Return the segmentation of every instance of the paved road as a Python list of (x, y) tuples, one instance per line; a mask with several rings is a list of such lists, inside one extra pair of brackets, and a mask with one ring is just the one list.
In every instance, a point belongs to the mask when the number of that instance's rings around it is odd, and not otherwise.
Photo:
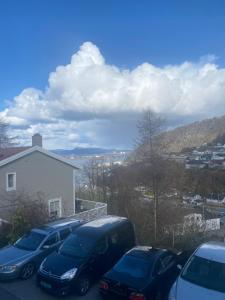
[(6, 290), (0, 287), (0, 299), (5, 300), (19, 300), (19, 298), (14, 295), (13, 295)]
[[(4, 283), (0, 283), (0, 299), (3, 300), (50, 300), (57, 299), (57, 298), (48, 294), (44, 292), (40, 289), (36, 287), (35, 281), (35, 277), (26, 281), (18, 280), (11, 282)], [(83, 300), (102, 300), (98, 292), (98, 288), (97, 286), (93, 286), (86, 296), (81, 297), (72, 295), (64, 297), (63, 296), (63, 300), (72, 300), (76, 299)]]

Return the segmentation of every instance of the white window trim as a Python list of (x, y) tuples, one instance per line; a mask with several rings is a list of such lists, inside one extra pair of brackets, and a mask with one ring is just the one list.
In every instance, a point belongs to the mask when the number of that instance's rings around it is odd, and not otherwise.
[(59, 219), (62, 215), (62, 199), (60, 198), (56, 198), (52, 199), (49, 199), (48, 202), (48, 206), (49, 216), (51, 216), (50, 213), (50, 205), (52, 202), (59, 201)]
[[(16, 172), (8, 172), (10, 173), (6, 173), (6, 191), (11, 191), (16, 190)], [(9, 187), (8, 176), (10, 175), (14, 175), (13, 187)]]

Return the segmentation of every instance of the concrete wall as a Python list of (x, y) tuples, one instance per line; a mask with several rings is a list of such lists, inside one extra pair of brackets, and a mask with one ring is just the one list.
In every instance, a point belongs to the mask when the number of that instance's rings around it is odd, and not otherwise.
[[(5, 193), (6, 191), (6, 174), (11, 172), (16, 174), (16, 192), (24, 191), (33, 194), (41, 191), (46, 199), (62, 198), (62, 216), (72, 215), (74, 211), (75, 187), (74, 176), (74, 168), (44, 154), (37, 151), (4, 166), (0, 167), (0, 193)], [(2, 204), (1, 197), (0, 197), (0, 208)], [(9, 193), (14, 193), (12, 192), (6, 192)]]

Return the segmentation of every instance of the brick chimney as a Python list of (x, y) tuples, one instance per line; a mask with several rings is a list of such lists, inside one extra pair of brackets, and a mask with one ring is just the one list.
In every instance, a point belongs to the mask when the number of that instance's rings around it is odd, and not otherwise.
[(33, 135), (32, 138), (32, 147), (37, 146), (42, 147), (42, 136), (38, 133), (37, 133)]

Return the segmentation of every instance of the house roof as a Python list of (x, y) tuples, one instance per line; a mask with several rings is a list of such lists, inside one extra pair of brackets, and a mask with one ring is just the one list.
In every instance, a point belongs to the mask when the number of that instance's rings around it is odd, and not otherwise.
[(43, 148), (38, 146), (33, 146), (35, 147), (17, 147), (13, 148), (3, 149), (0, 151), (0, 167), (1, 167), (14, 161), (21, 158), (34, 152), (39, 152), (45, 155), (62, 162), (73, 167), (75, 169), (79, 169), (74, 165), (73, 161), (72, 161), (54, 153)]
[(9, 147), (11, 148), (6, 148), (0, 149), (0, 161), (1, 161), (9, 157), (19, 153), (31, 147)]

